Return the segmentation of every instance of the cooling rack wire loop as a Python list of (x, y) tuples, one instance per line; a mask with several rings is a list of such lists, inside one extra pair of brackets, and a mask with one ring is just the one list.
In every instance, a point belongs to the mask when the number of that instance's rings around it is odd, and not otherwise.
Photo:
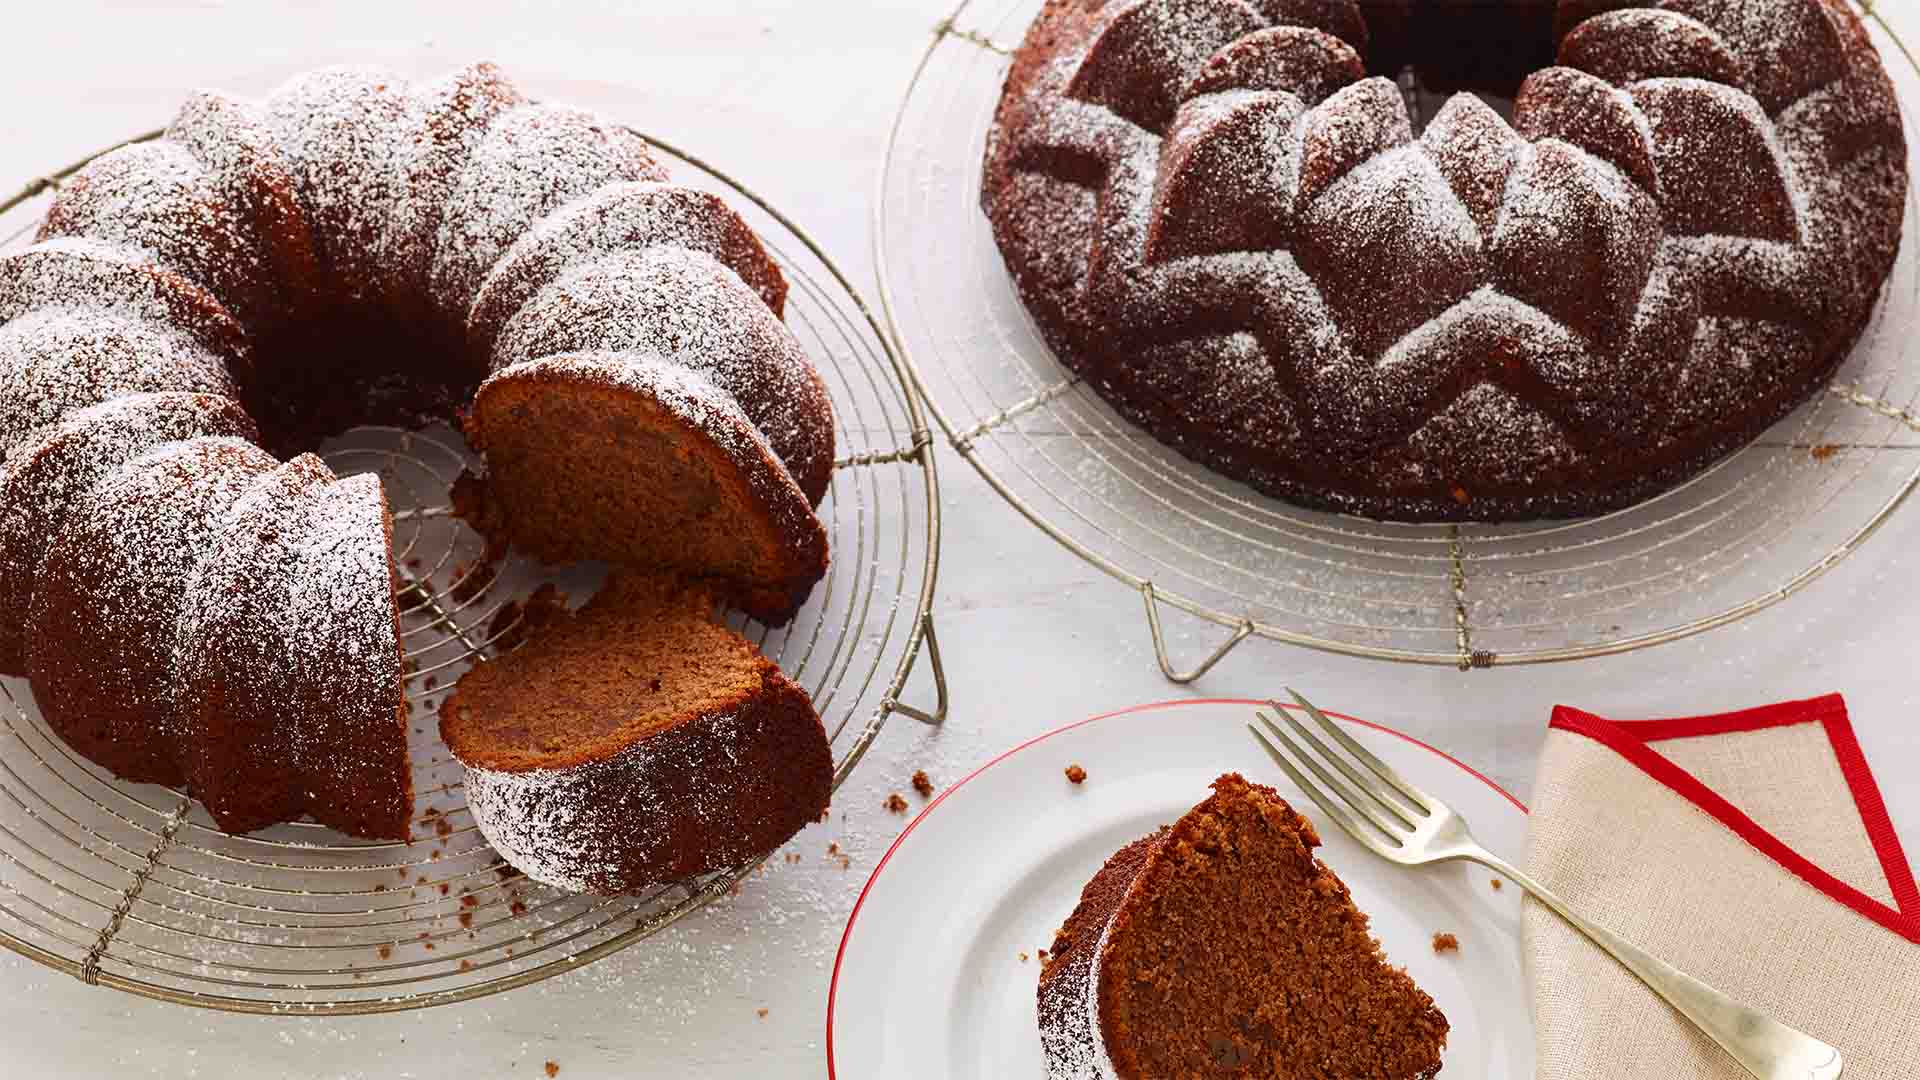
[[(1901, 255), (1872, 323), (1831, 387), (1760, 439), (1694, 481), (1638, 506), (1591, 520), (1515, 524), (1407, 525), (1302, 510), (1219, 477), (1140, 433), (1055, 360), (1018, 299), (979, 206), (986, 137), (1013, 51), (1043, 0), (964, 0), (933, 27), (890, 129), (874, 213), (882, 308), (900, 354), (946, 442), (1018, 513), (1072, 553), (1141, 595), (1158, 666), (1175, 683), (1198, 680), (1251, 637), (1341, 654), (1470, 670), (1604, 656), (1673, 641), (1738, 621), (1806, 587), (1873, 536), (1920, 483), (1920, 289), (1919, 214), (1910, 195)], [(1920, 66), (1872, 4), (1859, 5), (1893, 77), (1912, 133), (1920, 94)], [(1174, 663), (1162, 622), (1166, 607), (1222, 629), (1228, 637), (1190, 670)]]
[[(464, 1001), (540, 981), (628, 947), (736, 887), (761, 861), (619, 898), (573, 896), (527, 881), (492, 853), (463, 802), (462, 771), (438, 742), (434, 712), (464, 669), (517, 643), (525, 600), (544, 582), (582, 598), (598, 583), (584, 567), (557, 572), (514, 557), (489, 567), (481, 539), (453, 516), (448, 488), (476, 459), (449, 427), (413, 431), (368, 427), (327, 442), (320, 450), (336, 472), (380, 474), (392, 507), (418, 816), (406, 842), (357, 842), (309, 823), (289, 823), (240, 838), (221, 834), (198, 804), (168, 789), (122, 784), (70, 751), (45, 725), (23, 680), (0, 679), (0, 944), (78, 979), (163, 1000), (237, 1012), (319, 1014), (387, 1012)], [(670, 143), (644, 133), (681, 182), (722, 194), (748, 218), (790, 281), (787, 322), (814, 359), (833, 400), (839, 458), (819, 513), (833, 552), (829, 573), (791, 624), (773, 629), (735, 617), (732, 623), (811, 694), (832, 741), (837, 789), (895, 712), (936, 725), (948, 712), (948, 687), (933, 622), (941, 510), (931, 428), (890, 340), (839, 269), (810, 237), (749, 187)], [(33, 180), (0, 206), (0, 250), (25, 246), (59, 183), (87, 162)], [(936, 701), (923, 710), (900, 699), (923, 651)], [(101, 151), (156, 137), (156, 130)]]

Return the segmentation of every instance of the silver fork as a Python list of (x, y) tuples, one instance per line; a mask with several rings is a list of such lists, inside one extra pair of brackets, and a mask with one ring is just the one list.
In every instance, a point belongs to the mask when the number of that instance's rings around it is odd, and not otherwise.
[[(1839, 1050), (1737, 1002), (1650, 954), (1620, 936), (1577, 915), (1543, 885), (1477, 844), (1462, 818), (1444, 803), (1409, 783), (1290, 687), (1288, 693), (1345, 754), (1336, 751), (1284, 708), (1274, 705), (1299, 742), (1264, 712), (1255, 713), (1262, 725), (1248, 724), (1249, 729), (1293, 781), (1333, 820), (1364, 847), (1393, 862), (1409, 866), (1459, 860), (1476, 862), (1514, 882), (1605, 950), (1761, 1080), (1837, 1080), (1845, 1066)], [(1296, 765), (1289, 755), (1311, 772), (1318, 785)]]

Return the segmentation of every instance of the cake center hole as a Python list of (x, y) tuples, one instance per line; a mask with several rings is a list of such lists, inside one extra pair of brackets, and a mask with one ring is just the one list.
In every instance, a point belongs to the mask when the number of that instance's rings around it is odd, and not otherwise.
[(1416, 132), (1422, 131), (1454, 93), (1471, 91), (1511, 122), (1514, 96), (1527, 75), (1554, 64), (1558, 49), (1555, 34), (1555, 0), (1426, 0), (1410, 5), (1404, 0), (1361, 0), (1374, 35), (1367, 64), (1372, 73), (1394, 75), (1407, 97)]

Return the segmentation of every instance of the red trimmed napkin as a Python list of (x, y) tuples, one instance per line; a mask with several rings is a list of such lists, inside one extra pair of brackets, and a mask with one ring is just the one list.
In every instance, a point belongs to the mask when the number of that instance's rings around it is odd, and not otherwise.
[[(1652, 721), (1611, 721), (1563, 706), (1554, 711), (1536, 782), (1529, 828), (1529, 870), (1578, 910), (1723, 991), (1842, 1049), (1846, 1080), (1920, 1079), (1920, 891), (1838, 694), (1714, 716)], [(1749, 1080), (1743, 1068), (1610, 958), (1539, 904), (1529, 902), (1523, 917), (1523, 943), (1532, 995), (1540, 1080), (1627, 1078)]]

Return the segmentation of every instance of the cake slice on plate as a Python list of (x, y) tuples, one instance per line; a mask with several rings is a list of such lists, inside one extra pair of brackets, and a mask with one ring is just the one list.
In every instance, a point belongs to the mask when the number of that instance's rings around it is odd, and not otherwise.
[(1449, 1022), (1404, 971), (1390, 966), (1343, 883), (1312, 852), (1321, 843), (1312, 824), (1272, 790), (1227, 773), (1213, 783), (1213, 794), (1175, 823), (1118, 851), (1091, 880), (1050, 949), (1037, 992), (1040, 1027), (1050, 1080), (1138, 1080), (1169, 1077), (1282, 1076), (1300, 1078), (1419, 1080), (1438, 1074)]

